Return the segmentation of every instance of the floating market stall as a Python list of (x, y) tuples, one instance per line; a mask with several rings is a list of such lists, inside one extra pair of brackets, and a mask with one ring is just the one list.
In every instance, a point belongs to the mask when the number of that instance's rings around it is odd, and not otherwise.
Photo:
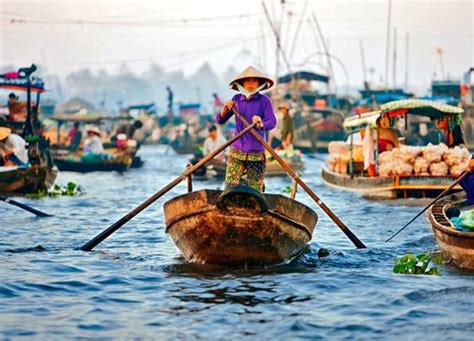
[[(454, 127), (460, 124), (461, 108), (434, 102), (419, 100), (403, 100), (386, 103), (379, 111), (367, 113), (348, 118), (343, 123), (349, 134), (348, 141), (330, 144), (330, 154), (322, 170), (322, 178), (326, 184), (345, 190), (355, 191), (368, 196), (396, 198), (423, 197), (434, 197), (449, 186), (454, 180), (467, 166), (471, 156), (468, 150), (462, 146), (449, 147), (443, 143), (441, 138), (443, 133), (451, 140)], [(408, 126), (408, 119), (412, 116), (424, 116), (436, 122), (438, 128), (436, 132), (439, 137), (439, 144), (429, 144), (425, 146), (413, 146), (401, 145), (388, 151), (380, 152), (381, 146), (379, 136), (381, 128), (379, 124), (386, 124), (393, 128), (397, 122), (405, 125), (405, 134)], [(374, 159), (373, 171), (363, 162), (369, 159)], [(370, 135), (365, 139), (356, 139), (360, 132)], [(369, 148), (372, 142), (375, 148)]]
[[(8, 121), (4, 121), (0, 122), (0, 126), (12, 129), (12, 131), (24, 138), (27, 144), (28, 160), (28, 166), (22, 167), (4, 165), (0, 166), (0, 193), (10, 195), (21, 193), (21, 194), (32, 193), (49, 190), (53, 185), (57, 175), (58, 170), (54, 163), (50, 153), (50, 147), (49, 143), (40, 133), (40, 123), (38, 117), (38, 111), (40, 100), (40, 96), (45, 90), (43, 81), (39, 78), (30, 76), (36, 71), (37, 67), (33, 64), (29, 67), (25, 68), (21, 68), (16, 72), (10, 72), (0, 76), (0, 88), (17, 91), (22, 91), (26, 92), (27, 99), (26, 106), (27, 115), (24, 121), (13, 121), (14, 118), (10, 117)], [(34, 107), (31, 98), (31, 93), (36, 93), (36, 101)]]

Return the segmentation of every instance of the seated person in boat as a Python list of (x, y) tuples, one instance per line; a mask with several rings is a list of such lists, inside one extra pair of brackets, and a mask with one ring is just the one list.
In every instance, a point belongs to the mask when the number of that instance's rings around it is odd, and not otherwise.
[(29, 163), (28, 158), (28, 153), (26, 147), (26, 143), (24, 139), (20, 136), (16, 134), (12, 133), (11, 129), (6, 127), (0, 127), (0, 154), (4, 160), (3, 164), (6, 166), (13, 166), (28, 167)]
[(70, 129), (68, 133), (68, 140), (69, 144), (68, 149), (71, 151), (77, 151), (80, 145), (82, 138), (82, 133), (80, 129), (79, 130), (80, 124), (79, 122), (74, 122), (73, 128)]
[[(209, 135), (204, 142), (203, 147), (203, 156), (207, 155), (225, 143), (226, 141), (223, 137), (219, 135), (216, 126), (212, 125), (208, 128)], [(214, 159), (223, 162), (225, 162), (225, 156), (224, 152), (219, 153)]]
[(8, 105), (9, 113), (8, 120), (11, 121), (21, 121), (26, 119), (27, 114), (26, 103), (18, 101), (18, 97), (13, 93), (10, 93), (8, 99)]
[(103, 145), (101, 139), (101, 135), (100, 130), (96, 127), (92, 127), (88, 129), (87, 130), (87, 136), (85, 140), (84, 139), (83, 149), (85, 154), (94, 154), (98, 155), (103, 154), (104, 150)]
[[(229, 83), (232, 89), (240, 92), (225, 104), (220, 113), (216, 115), (216, 122), (222, 125), (232, 117), (234, 108), (245, 118), (250, 122), (256, 123), (257, 127), (256, 129), (261, 136), (265, 138), (265, 133), (273, 129), (276, 125), (276, 119), (271, 101), (268, 97), (259, 92), (268, 89), (272, 87), (274, 83), (271, 79), (265, 76), (258, 70), (250, 66)], [(264, 178), (266, 165), (265, 154), (265, 148), (252, 134), (248, 133), (232, 144), (231, 148), (228, 155), (225, 180), (226, 188), (243, 183), (252, 187), (260, 191), (264, 190)], [(236, 118), (236, 134), (245, 129), (244, 125), (240, 120)]]
[(390, 127), (390, 122), (388, 117), (382, 117), (377, 120), (378, 130), (378, 148), (379, 154), (386, 151), (390, 151), (394, 148), (397, 148), (399, 145), (398, 135), (396, 130)]

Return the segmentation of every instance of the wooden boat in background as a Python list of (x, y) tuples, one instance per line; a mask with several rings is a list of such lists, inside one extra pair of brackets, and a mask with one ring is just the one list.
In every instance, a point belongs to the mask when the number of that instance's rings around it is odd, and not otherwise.
[(263, 194), (247, 186), (238, 185), (225, 192), (217, 190), (202, 190), (175, 197), (164, 204), (164, 209), (167, 231), (186, 259), (192, 262), (234, 266), (265, 265), (287, 262), (304, 251), (311, 239), (317, 220), (317, 214), (308, 207), (285, 196), (272, 194)]
[[(207, 165), (202, 167), (202, 170), (196, 171), (192, 176), (199, 179), (216, 178), (224, 178), (226, 171), (226, 163), (222, 161), (216, 160), (215, 159), (210, 161)], [(266, 176), (287, 176), (287, 172), (274, 160), (270, 160), (270, 158), (267, 158), (266, 165)], [(295, 161), (291, 159), (285, 158), (282, 156), (283, 158), (292, 169), (296, 171), (301, 171), (303, 168), (303, 163), (300, 157)]]
[[(26, 103), (26, 119), (21, 121), (1, 121), (0, 125), (12, 129), (12, 132), (17, 134), (26, 140), (27, 144), (28, 158), (29, 163), (28, 167), (24, 167), (12, 166), (0, 167), (0, 193), (7, 195), (35, 193), (48, 190), (52, 187), (57, 176), (58, 170), (53, 161), (51, 156), (49, 143), (40, 132), (41, 126), (38, 115), (41, 94), (45, 91), (44, 83), (41, 78), (31, 76), (38, 69), (33, 63), (30, 67), (21, 68), (16, 72), (0, 75), (0, 89), (5, 89), (11, 91), (25, 91), (27, 100)], [(32, 103), (32, 94), (36, 94), (36, 103)]]
[(99, 171), (111, 171), (124, 172), (130, 169), (133, 160), (130, 154), (117, 155), (99, 162), (86, 162), (82, 160), (78, 154), (62, 153), (55, 152), (54, 157), (54, 162), (60, 171), (68, 171), (84, 173)]
[[(338, 172), (330, 169), (328, 164), (333, 154), (328, 155), (328, 160), (323, 167), (321, 175), (323, 182), (333, 187), (349, 191), (357, 192), (369, 197), (382, 197), (394, 199), (399, 198), (434, 198), (451, 185), (458, 175), (449, 174), (445, 175), (418, 175), (412, 172), (402, 175), (386, 175), (376, 170), (377, 174), (370, 176), (364, 169), (363, 160), (355, 160), (356, 150), (354, 136), (361, 129), (371, 128), (377, 131), (379, 128), (377, 122), (380, 118), (401, 119), (408, 120), (408, 117), (424, 118), (431, 120), (439, 120), (460, 118), (463, 109), (430, 101), (411, 99), (390, 102), (382, 105), (380, 110), (346, 118), (344, 122), (344, 126), (350, 134), (348, 146), (348, 161), (343, 164), (344, 171)], [(374, 154), (375, 163), (382, 166), (378, 161), (379, 155), (378, 146), (376, 143)], [(343, 155), (338, 155), (339, 161), (343, 161)], [(458, 186), (453, 189), (453, 193), (462, 187)]]
[(457, 207), (460, 211), (470, 209), (474, 209), (474, 206), (468, 207), (465, 195), (461, 194), (456, 194), (443, 198), (430, 208), (428, 216), (436, 239), (439, 246), (443, 253), (455, 264), (460, 267), (474, 269), (474, 232), (464, 232), (456, 230), (452, 223), (447, 217), (446, 212), (450, 207)]
[(52, 187), (57, 176), (58, 170), (56, 167), (40, 166), (31, 166), (27, 168), (11, 167), (0, 167), (0, 193), (8, 195), (11, 194), (20, 194), (37, 193), (40, 191), (47, 191)]
[[(352, 176), (349, 174), (342, 174), (332, 171), (324, 164), (321, 173), (321, 177), (324, 183), (333, 187), (343, 190), (355, 192), (367, 197), (396, 199), (419, 198), (434, 198), (451, 185), (457, 176), (389, 176), (385, 177), (379, 176), (375, 177), (363, 176)], [(458, 191), (461, 187), (459, 185), (454, 188), (452, 192)]]

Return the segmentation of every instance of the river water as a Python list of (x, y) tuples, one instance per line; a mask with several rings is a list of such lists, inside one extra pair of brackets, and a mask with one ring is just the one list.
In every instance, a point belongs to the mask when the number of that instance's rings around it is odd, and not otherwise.
[[(355, 338), (452, 339), (473, 339), (474, 273), (447, 265), (441, 265), (441, 276), (414, 276), (393, 274), (394, 257), (405, 254), (436, 250), (436, 245), (426, 217), (421, 217), (389, 244), (383, 241), (417, 213), (425, 202), (415, 200), (386, 202), (368, 201), (354, 194), (338, 191), (323, 185), (319, 177), (323, 156), (305, 158), (306, 169), (301, 176), (369, 248), (357, 251), (344, 235), (304, 193), (298, 193), (297, 199), (315, 209), (320, 217), (309, 251), (290, 264), (263, 269), (225, 269), (186, 263), (165, 231), (162, 203), (186, 190), (186, 184), (181, 184), (89, 253), (76, 250), (79, 246), (118, 219), (178, 175), (189, 157), (176, 155), (162, 146), (145, 146), (140, 152), (146, 163), (144, 167), (124, 174), (110, 173), (77, 174), (62, 172), (56, 182), (63, 185), (72, 180), (87, 190), (83, 196), (19, 200), (54, 215), (50, 218), (37, 218), (24, 211), (0, 202), (0, 339), (32, 338), (46, 340), (72, 338), (221, 339)], [(267, 192), (280, 193), (290, 183), (288, 178), (271, 178), (266, 181)], [(195, 189), (223, 187), (221, 182), (195, 182)], [(318, 258), (317, 250), (322, 247), (330, 250), (329, 257)]]

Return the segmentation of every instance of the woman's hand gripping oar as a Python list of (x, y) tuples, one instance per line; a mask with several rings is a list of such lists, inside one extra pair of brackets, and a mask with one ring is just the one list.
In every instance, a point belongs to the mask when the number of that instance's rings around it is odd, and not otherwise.
[(51, 215), (47, 214), (29, 206), (25, 204), (19, 202), (7, 197), (1, 196), (0, 195), (0, 200), (12, 205), (19, 207), (29, 212), (34, 214), (39, 217), (49, 217), (53, 215)]
[[(303, 188), (306, 192), (320, 207), (336, 224), (346, 235), (352, 242), (357, 248), (367, 248), (338, 217), (333, 213), (325, 203), (320, 200), (320, 199), (307, 185), (291, 168), (288, 164), (281, 159), (281, 158), (269, 144), (265, 140), (259, 133), (254, 130), (251, 130), (252, 135), (263, 144), (266, 149), (289, 175)], [(242, 121), (244, 125), (248, 127), (250, 126), (247, 120), (233, 107), (233, 112), (238, 119)]]
[(99, 234), (82, 246), (81, 245), (81, 250), (86, 251), (91, 251), (96, 246), (120, 228), (138, 214), (185, 179), (200, 167), (204, 165), (229, 146), (234, 142), (250, 131), (256, 124), (252, 124), (221, 146), (206, 156), (192, 167), (187, 168), (183, 173), (138, 206)]
[(389, 242), (391, 240), (407, 227), (426, 211), (427, 209), (433, 205), (443, 197), (447, 194), (466, 177), (470, 172), (466, 171), (447, 188), (441, 193), (431, 202), (420, 212), (398, 231), (385, 241), (385, 242)]

